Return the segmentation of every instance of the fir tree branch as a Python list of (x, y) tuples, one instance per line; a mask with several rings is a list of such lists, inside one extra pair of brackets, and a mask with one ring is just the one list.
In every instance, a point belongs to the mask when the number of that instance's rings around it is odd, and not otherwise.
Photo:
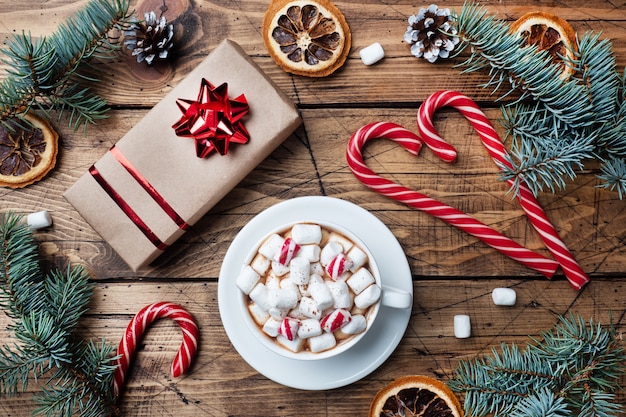
[(47, 114), (52, 110), (69, 113), (71, 126), (76, 130), (80, 125), (92, 123), (105, 117), (107, 102), (84, 86), (79, 88), (80, 80), (87, 78), (80, 74), (80, 69), (93, 57), (111, 57), (113, 52), (120, 48), (114, 33), (123, 31), (129, 25), (129, 0), (91, 0), (86, 6), (60, 26), (51, 36), (37, 40), (32, 39), (29, 34), (18, 35), (8, 42), (7, 48), (3, 51), (6, 56), (3, 61), (12, 69), (0, 83), (0, 122), (6, 126), (9, 119), (18, 117), (32, 108), (38, 109)]
[(512, 194), (517, 195), (520, 184), (524, 180), (534, 194), (544, 191), (558, 192), (583, 169), (586, 162), (595, 158), (601, 162), (600, 186), (616, 191), (621, 199), (626, 192), (626, 110), (624, 87), (626, 80), (626, 71), (620, 76), (617, 71), (611, 42), (591, 32), (584, 33), (577, 41), (577, 53), (573, 59), (563, 57), (564, 64), (575, 71), (568, 80), (562, 80), (560, 67), (552, 63), (547, 51), (540, 51), (534, 46), (522, 46), (520, 38), (511, 32), (508, 23), (487, 15), (486, 9), (473, 3), (466, 3), (458, 14), (454, 15), (456, 28), (461, 41), (456, 56), (467, 50), (467, 58), (459, 64), (464, 72), (487, 71), (490, 79), (483, 85), (501, 100), (518, 93), (519, 97), (510, 103), (502, 106), (503, 120), (507, 139), (511, 141), (512, 154), (509, 161), (514, 168), (503, 172), (503, 179), (513, 179)]
[(30, 379), (38, 380), (43, 391), (35, 397), (38, 407), (35, 411), (35, 415), (102, 417), (112, 415), (115, 409), (115, 400), (112, 388), (112, 379), (116, 367), (113, 347), (103, 341), (97, 344), (92, 341), (77, 340), (75, 333), (81, 318), (86, 311), (92, 292), (89, 276), (82, 267), (68, 267), (64, 274), (57, 270), (44, 274), (38, 264), (37, 249), (31, 229), (17, 216), (10, 213), (0, 214), (0, 263), (3, 273), (0, 277), (0, 287), (2, 291), (1, 306), (7, 309), (14, 322), (9, 327), (14, 333), (17, 342), (11, 347), (5, 345), (0, 350), (0, 392), (11, 394), (26, 390)]
[(476, 417), (491, 414), (495, 416), (555, 417), (568, 416), (591, 417), (612, 416), (622, 411), (616, 400), (615, 390), (626, 370), (626, 355), (614, 327), (605, 328), (591, 321), (587, 323), (578, 316), (571, 315), (567, 318), (562, 317), (554, 328), (546, 332), (539, 339), (531, 338), (531, 342), (522, 351), (514, 345), (502, 345), (499, 352), (494, 349), (490, 356), (469, 361), (461, 361), (455, 372), (454, 378), (449, 381), (449, 386), (456, 391), (465, 393), (464, 407), (467, 415)]

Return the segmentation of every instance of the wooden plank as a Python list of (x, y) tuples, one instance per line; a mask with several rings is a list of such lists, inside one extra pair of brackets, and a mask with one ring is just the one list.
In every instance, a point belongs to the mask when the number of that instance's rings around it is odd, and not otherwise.
[[(411, 320), (401, 343), (389, 360), (363, 380), (346, 387), (325, 391), (303, 391), (282, 386), (257, 373), (233, 349), (222, 327), (218, 311), (217, 283), (213, 281), (178, 281), (125, 283), (121, 282), (100, 283), (96, 286), (89, 313), (83, 321), (82, 338), (105, 339), (115, 345), (121, 338), (128, 322), (141, 306), (165, 299), (179, 303), (188, 309), (200, 324), (201, 340), (197, 358), (189, 374), (174, 380), (169, 374), (170, 363), (181, 342), (180, 330), (171, 320), (159, 320), (153, 324), (143, 338), (129, 376), (121, 405), (122, 415), (144, 416), (153, 415), (207, 416), (258, 415), (261, 409), (264, 416), (299, 415), (323, 415), (327, 416), (364, 415), (377, 389), (399, 376), (410, 374), (424, 374), (443, 379), (449, 379), (459, 362), (488, 354), (502, 343), (515, 343), (523, 347), (531, 341), (527, 336), (539, 337), (541, 332), (552, 327), (561, 315), (579, 314), (584, 318), (608, 324), (611, 316), (618, 332), (625, 331), (623, 299), (626, 284), (617, 279), (595, 281), (580, 292), (572, 291), (565, 282), (551, 282), (546, 280), (482, 279), (458, 281), (417, 279), (414, 283), (414, 302)], [(518, 299), (515, 307), (493, 306), (490, 293), (497, 285), (516, 289)], [(31, 385), (28, 393), (12, 398), (4, 398), (0, 403), (0, 413), (13, 416), (16, 410), (24, 408), (37, 386)], [(456, 339), (453, 335), (453, 317), (457, 314), (469, 314), (472, 321), (472, 338)], [(2, 315), (0, 328), (4, 328), (9, 321)]]

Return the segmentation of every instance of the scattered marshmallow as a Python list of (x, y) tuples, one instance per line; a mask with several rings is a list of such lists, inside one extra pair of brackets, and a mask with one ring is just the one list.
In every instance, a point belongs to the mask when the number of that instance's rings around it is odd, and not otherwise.
[(311, 269), (309, 260), (303, 257), (294, 257), (289, 264), (290, 278), (295, 283), (299, 285), (304, 285), (308, 283), (310, 278), (310, 269)]
[(268, 289), (268, 296), (270, 300), (271, 306), (280, 309), (284, 309), (288, 310), (296, 307), (299, 300), (298, 293), (297, 289), (291, 288), (285, 288), (287, 289), (279, 288), (275, 289), (271, 288), (273, 289)]
[(321, 251), (319, 246), (315, 244), (311, 244), (307, 245), (301, 245), (299, 253), (298, 251), (298, 256), (306, 258), (310, 263), (318, 262), (320, 258)]
[(28, 226), (32, 229), (39, 229), (48, 227), (52, 225), (52, 218), (49, 212), (44, 210), (45, 211), (41, 211), (28, 214), (27, 218), (27, 222)]
[(267, 272), (270, 266), (270, 260), (263, 256), (259, 254), (257, 254), (253, 260), (250, 265), (258, 274), (263, 275)]
[(334, 304), (333, 307), (337, 309), (338, 308), (348, 309), (352, 306), (353, 302), (353, 298), (351, 295), (348, 285), (345, 281), (331, 281), (326, 284), (329, 288), (334, 300)]
[(312, 275), (310, 278), (308, 288), (311, 296), (320, 310), (324, 310), (328, 308), (333, 306), (334, 300), (332, 294), (322, 278), (317, 275)]
[(354, 243), (344, 236), (334, 232), (331, 232), (328, 239), (329, 242), (334, 242), (338, 243), (342, 246), (343, 250), (343, 252), (347, 253), (352, 247)]
[(366, 329), (367, 325), (367, 321), (364, 315), (359, 314), (351, 315), (351, 320), (345, 324), (341, 327), (341, 331), (346, 334), (352, 335), (361, 333)]
[(252, 301), (259, 305), (260, 308), (267, 311), (272, 307), (273, 307), (270, 300), (267, 287), (262, 283), (257, 283), (254, 287), (249, 293), (248, 295)]
[(263, 325), (270, 317), (268, 311), (264, 310), (261, 308), (255, 303), (251, 303), (248, 308), (253, 319), (258, 325)]
[(366, 254), (363, 250), (356, 246), (353, 246), (348, 252), (346, 256), (351, 263), (350, 271), (353, 272), (364, 266), (368, 259)]
[(384, 51), (380, 43), (376, 42), (360, 50), (359, 53), (361, 59), (363, 63), (368, 66), (373, 64), (381, 60), (385, 56)]
[(245, 265), (241, 270), (235, 282), (236, 285), (244, 294), (249, 295), (252, 290), (257, 284), (261, 276), (249, 265)]
[(271, 260), (275, 258), (280, 251), (283, 245), (284, 240), (279, 234), (273, 234), (259, 247), (258, 252), (262, 255)]
[(294, 352), (299, 352), (304, 348), (305, 340), (298, 337), (297, 336), (290, 340), (280, 334), (276, 336), (276, 341), (281, 345), (290, 350)]
[(380, 287), (376, 285), (370, 285), (354, 298), (354, 302), (355, 306), (361, 309), (365, 309), (369, 307), (375, 303), (379, 300), (382, 292)]
[(509, 288), (495, 288), (492, 292), (492, 297), (494, 305), (507, 306), (511, 306), (515, 305), (516, 301), (516, 290)]
[(324, 351), (333, 348), (337, 343), (333, 333), (323, 333), (323, 334), (309, 338), (308, 341), (309, 348), (311, 352), (316, 353)]
[(282, 324), (282, 319), (278, 319), (271, 317), (263, 324), (262, 330), (269, 336), (272, 337), (277, 337), (279, 334), (279, 330)]
[(332, 241), (327, 244), (324, 247), (321, 251), (320, 256), (320, 261), (323, 266), (327, 266), (336, 256), (343, 252), (343, 246), (338, 242), (334, 242)]
[(319, 244), (322, 238), (322, 234), (321, 227), (316, 224), (301, 223), (293, 226), (291, 230), (292, 237), (295, 242), (301, 245), (310, 244)]
[(469, 338), (471, 335), (471, 328), (470, 317), (467, 315), (454, 315), (454, 334), (456, 338)]
[(353, 274), (347, 280), (347, 285), (351, 288), (354, 293), (358, 295), (364, 290), (371, 285), (375, 283), (375, 279), (368, 269), (364, 268), (361, 268)]
[(312, 298), (308, 297), (302, 297), (300, 301), (298, 309), (300, 314), (306, 317), (313, 319), (320, 320), (321, 318), (322, 310), (319, 309), (316, 303)]
[(322, 334), (322, 329), (319, 320), (313, 319), (306, 319), (301, 321), (298, 330), (297, 334), (299, 338), (306, 339), (312, 337), (318, 336)]
[(277, 276), (281, 277), (288, 273), (290, 269), (289, 265), (284, 265), (276, 261), (271, 261), (271, 268), (273, 273)]

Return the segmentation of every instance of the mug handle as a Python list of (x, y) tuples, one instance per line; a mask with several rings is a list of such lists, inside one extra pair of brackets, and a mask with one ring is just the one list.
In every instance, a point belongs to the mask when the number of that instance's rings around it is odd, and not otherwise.
[(412, 295), (408, 292), (392, 287), (386, 286), (382, 286), (382, 304), (385, 306), (394, 308), (403, 309), (411, 307), (412, 303)]

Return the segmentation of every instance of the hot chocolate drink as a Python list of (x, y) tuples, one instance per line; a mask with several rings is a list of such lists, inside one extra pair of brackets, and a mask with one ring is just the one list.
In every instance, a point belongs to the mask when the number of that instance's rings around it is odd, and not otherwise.
[(373, 266), (365, 250), (348, 237), (329, 226), (301, 221), (265, 238), (251, 256), (237, 278), (236, 284), (242, 292), (249, 314), (264, 335), (292, 352), (306, 352), (317, 353), (330, 350), (345, 343), (366, 330), (370, 322), (369, 317), (378, 306), (381, 295), (381, 288), (375, 277)]

